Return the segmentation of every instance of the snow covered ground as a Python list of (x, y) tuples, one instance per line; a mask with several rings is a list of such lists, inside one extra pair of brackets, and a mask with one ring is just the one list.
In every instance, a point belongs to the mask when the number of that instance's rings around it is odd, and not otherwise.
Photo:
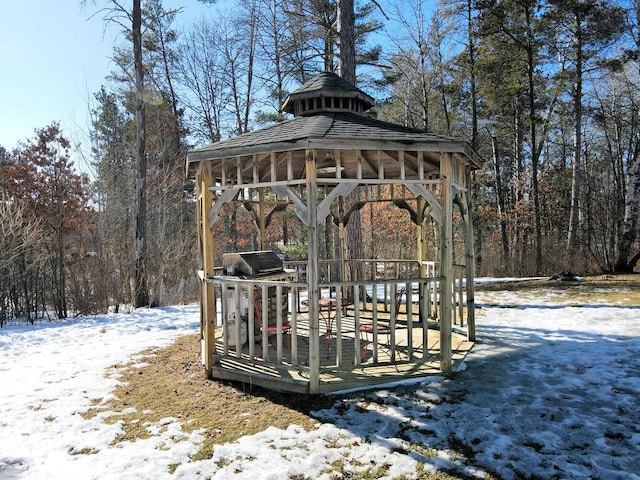
[[(115, 366), (147, 347), (167, 345), (177, 336), (198, 331), (198, 306), (170, 307), (41, 324), (0, 329), (0, 479), (190, 479), (194, 478), (247, 479), (329, 478), (338, 471), (377, 470), (387, 478), (414, 477), (419, 461), (427, 472), (447, 468), (468, 479), (491, 473), (497, 478), (640, 479), (640, 307), (614, 307), (601, 302), (586, 306), (569, 306), (554, 302), (552, 294), (545, 298), (493, 292), (479, 295), (478, 343), (468, 358), (464, 370), (452, 378), (437, 377), (389, 388), (347, 394), (332, 409), (316, 412), (321, 428), (308, 432), (292, 424), (287, 430), (271, 429), (216, 448), (212, 460), (191, 462), (188, 457), (198, 451), (202, 436), (198, 433), (187, 434), (173, 417), (148, 427), (154, 434), (149, 439), (109, 446), (121, 427), (104, 423), (102, 419), (117, 412), (103, 413), (88, 421), (80, 415), (95, 398), (107, 397), (118, 381)], [(168, 466), (180, 464), (174, 474), (168, 474)]]

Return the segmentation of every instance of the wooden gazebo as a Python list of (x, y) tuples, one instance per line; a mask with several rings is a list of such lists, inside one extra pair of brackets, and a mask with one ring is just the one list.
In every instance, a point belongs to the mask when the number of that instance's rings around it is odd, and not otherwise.
[[(373, 98), (333, 73), (324, 72), (310, 80), (289, 96), (284, 109), (295, 117), (265, 128), (188, 152), (187, 172), (196, 182), (198, 208), (197, 227), (200, 253), (202, 361), (208, 377), (240, 381), (280, 390), (316, 394), (454, 371), (474, 341), (473, 234), (470, 210), (471, 171), (480, 167), (479, 159), (466, 141), (380, 121), (364, 115), (374, 104)], [(221, 216), (223, 208), (251, 204), (263, 249), (267, 215), (277, 212), (276, 206), (289, 205), (307, 232), (308, 259), (283, 263), (283, 272), (269, 275), (243, 275), (226, 265), (214, 265), (216, 242), (211, 229)], [(338, 254), (320, 256), (320, 230), (330, 215), (344, 236), (344, 203), (376, 201), (390, 184), (403, 198), (390, 200), (410, 211), (416, 227), (416, 259), (383, 259), (345, 258), (343, 247)], [(436, 224), (438, 252), (426, 252), (425, 232), (432, 219)], [(454, 264), (454, 231), (460, 247)]]

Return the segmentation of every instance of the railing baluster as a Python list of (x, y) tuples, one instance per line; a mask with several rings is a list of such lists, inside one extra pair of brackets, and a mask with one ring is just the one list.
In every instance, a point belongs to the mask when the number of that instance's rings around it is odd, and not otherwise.
[(283, 335), (282, 330), (283, 326), (282, 313), (282, 285), (278, 284), (276, 287), (276, 322), (277, 332), (276, 339), (277, 337), (276, 360), (277, 364), (283, 364)]
[(408, 355), (408, 359), (410, 362), (413, 358), (413, 314), (412, 310), (413, 306), (412, 299), (413, 295), (412, 284), (408, 282), (405, 287), (405, 299), (407, 322), (407, 335)]
[(423, 360), (427, 360), (428, 342), (428, 324), (430, 317), (430, 298), (433, 280), (429, 279), (424, 286), (424, 290), (426, 293), (423, 298), (418, 300), (422, 302), (421, 306), (427, 314), (422, 320), (422, 356)]
[(248, 296), (249, 294), (248, 302), (249, 306), (248, 311), (248, 323), (247, 327), (248, 331), (248, 340), (249, 356), (251, 360), (255, 360), (255, 311), (253, 299), (254, 285), (253, 283), (248, 286)]
[(234, 299), (235, 305), (234, 312), (235, 321), (233, 334), (235, 341), (235, 355), (237, 358), (241, 358), (242, 351), (241, 332), (241, 323), (242, 323), (240, 306), (241, 290), (238, 284), (234, 290)]
[[(378, 285), (377, 283), (373, 286), (374, 288), (372, 294), (372, 322), (373, 326), (372, 339), (372, 351), (374, 365), (378, 363), (378, 337), (377, 333), (378, 327), (378, 314), (378, 297), (377, 293)], [(384, 287), (386, 297), (386, 284)]]
[(391, 294), (390, 296), (391, 300), (390, 323), (390, 332), (391, 362), (395, 362), (396, 346), (396, 320), (397, 310), (396, 305), (397, 283), (392, 281), (391, 286)]
[[(336, 288), (336, 309), (334, 321), (335, 321), (336, 354), (336, 364), (339, 368), (342, 364), (343, 353), (342, 350), (342, 299), (341, 288)], [(356, 298), (358, 297), (354, 295)]]
[(288, 297), (288, 304), (291, 305), (291, 343), (290, 347), (291, 351), (291, 364), (296, 367), (298, 363), (298, 343), (297, 339), (298, 335), (297, 330), (298, 296), (298, 286), (294, 286), (289, 290), (290, 300)]
[(228, 287), (225, 283), (222, 286), (222, 293), (221, 297), (222, 301), (221, 303), (222, 325), (223, 352), (223, 355), (228, 355), (228, 297)]
[(268, 330), (268, 321), (269, 323), (268, 314), (268, 292), (267, 285), (263, 284), (259, 287), (261, 290), (261, 304), (260, 304), (262, 315), (261, 313), (262, 325), (262, 357), (265, 362), (268, 362), (269, 347)]

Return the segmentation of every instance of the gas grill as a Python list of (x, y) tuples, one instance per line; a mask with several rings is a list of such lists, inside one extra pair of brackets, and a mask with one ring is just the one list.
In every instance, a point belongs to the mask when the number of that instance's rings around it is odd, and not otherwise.
[(259, 278), (264, 279), (265, 276), (282, 275), (285, 271), (283, 266), (283, 262), (275, 252), (271, 251), (252, 251), (248, 252), (240, 252), (223, 254), (223, 266), (227, 275), (234, 275), (243, 278)]
[[(281, 258), (274, 251), (249, 251), (223, 254), (223, 269), (227, 278), (232, 277), (248, 280), (254, 279), (264, 281), (296, 282), (298, 278), (297, 270), (285, 269)], [(240, 315), (243, 322), (248, 322), (249, 309), (253, 307), (253, 292), (249, 292), (249, 286), (245, 284), (240, 284)], [(268, 325), (277, 325), (277, 295), (275, 285), (270, 285), (267, 293), (268, 311)], [(235, 288), (230, 285), (227, 289), (226, 314), (224, 318), (228, 318), (230, 324), (235, 322), (236, 306)], [(289, 298), (290, 288), (283, 286), (282, 291), (282, 312), (283, 320), (286, 320), (289, 310)]]

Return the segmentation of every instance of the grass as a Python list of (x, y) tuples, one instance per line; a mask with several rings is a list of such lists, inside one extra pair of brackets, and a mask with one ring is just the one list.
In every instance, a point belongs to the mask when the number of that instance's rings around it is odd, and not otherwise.
[(188, 432), (202, 429), (205, 440), (194, 460), (211, 458), (215, 445), (233, 441), (243, 436), (260, 432), (271, 426), (285, 429), (293, 423), (308, 430), (317, 428), (319, 422), (309, 415), (309, 411), (330, 407), (334, 400), (330, 397), (315, 396), (311, 397), (273, 392), (256, 387), (247, 390), (241, 385), (207, 380), (200, 362), (200, 343), (197, 334), (178, 338), (174, 344), (165, 348), (149, 349), (141, 353), (144, 364), (137, 355), (135, 363), (117, 366), (123, 384), (113, 392), (116, 399), (103, 403), (98, 399), (94, 399), (93, 406), (84, 416), (89, 418), (103, 411), (128, 413), (107, 417), (106, 422), (124, 421), (124, 432), (113, 443), (150, 437), (148, 425), (159, 425), (162, 419), (172, 417), (181, 421), (184, 430)]
[[(114, 446), (120, 442), (146, 438), (152, 435), (148, 427), (161, 425), (164, 418), (172, 417), (181, 421), (183, 430), (189, 432), (200, 430), (205, 438), (198, 453), (191, 458), (195, 461), (212, 458), (215, 446), (236, 440), (242, 436), (260, 432), (271, 426), (284, 429), (293, 423), (309, 430), (317, 428), (320, 423), (310, 415), (311, 411), (331, 407), (336, 399), (330, 396), (309, 396), (274, 392), (256, 387), (246, 388), (242, 385), (206, 379), (200, 361), (200, 344), (198, 334), (179, 337), (170, 347), (148, 349), (135, 356), (135, 360), (128, 364), (115, 366), (121, 378), (122, 385), (113, 392), (115, 399), (104, 402), (100, 399), (93, 399), (91, 408), (83, 416), (88, 419), (102, 412), (115, 412), (120, 414), (109, 416), (103, 421), (113, 423), (123, 421), (124, 433), (114, 440)], [(344, 463), (339, 462), (330, 469), (331, 478), (370, 480), (378, 478), (389, 467), (384, 465), (371, 466), (356, 474)], [(420, 464), (416, 473), (419, 480), (455, 480), (460, 478), (442, 472), (434, 473), (425, 471)], [(414, 444), (416, 453), (424, 455), (427, 451)], [(178, 465), (170, 465), (169, 473), (174, 472)], [(75, 454), (93, 454), (93, 451), (80, 451)]]
[(546, 298), (551, 299), (555, 302), (577, 306), (589, 304), (605, 303), (617, 306), (640, 306), (640, 274), (626, 274), (624, 275), (606, 275), (582, 277), (580, 281), (570, 281), (539, 279), (508, 282), (481, 284), (476, 285), (476, 292), (516, 292), (521, 293), (526, 292), (530, 298)]

